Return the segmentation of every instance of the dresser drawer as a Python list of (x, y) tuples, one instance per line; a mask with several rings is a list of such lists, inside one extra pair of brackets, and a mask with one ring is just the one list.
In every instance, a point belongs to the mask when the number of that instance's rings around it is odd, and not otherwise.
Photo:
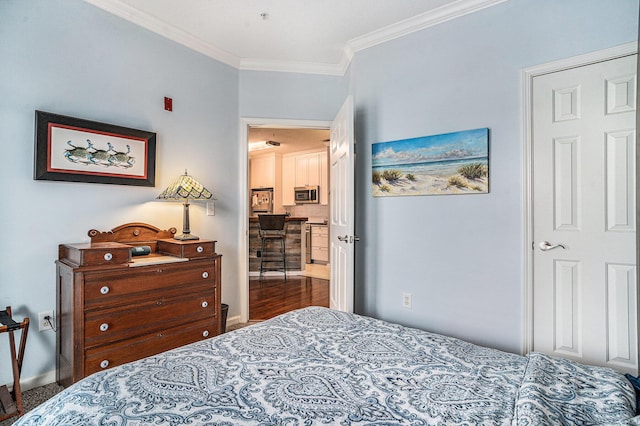
[(206, 283), (212, 286), (216, 286), (216, 276), (215, 263), (211, 261), (191, 261), (178, 263), (155, 265), (142, 267), (130, 268), (123, 270), (92, 273), (85, 273), (84, 304), (86, 309), (101, 307), (109, 308), (111, 304), (123, 303), (130, 304), (143, 299), (156, 297), (158, 293), (165, 294), (166, 291), (190, 284)]
[(130, 251), (130, 246), (118, 243), (84, 243), (82, 244), (65, 244), (59, 245), (59, 254), (60, 258), (65, 258), (78, 265), (85, 266), (110, 265), (125, 264), (130, 261), (131, 256)]
[(219, 315), (218, 310), (219, 303), (215, 296), (215, 288), (206, 286), (199, 288), (195, 288), (193, 293), (184, 295), (184, 291), (174, 296), (162, 296), (141, 302), (134, 306), (115, 309), (94, 310), (86, 313), (84, 333), (85, 337), (85, 347), (91, 347), (102, 344), (109, 343), (145, 334), (149, 334), (166, 329), (168, 325), (180, 326), (180, 324), (190, 323), (209, 318), (214, 320)]
[(128, 340), (124, 343), (115, 343), (85, 350), (84, 376), (142, 358), (154, 355), (176, 347), (195, 342), (216, 335), (218, 331), (217, 319), (213, 320), (204, 320), (185, 326), (178, 326), (158, 332)]
[(182, 258), (195, 258), (212, 257), (215, 253), (215, 241), (192, 241), (184, 242), (173, 240), (158, 240), (158, 251), (170, 255)]

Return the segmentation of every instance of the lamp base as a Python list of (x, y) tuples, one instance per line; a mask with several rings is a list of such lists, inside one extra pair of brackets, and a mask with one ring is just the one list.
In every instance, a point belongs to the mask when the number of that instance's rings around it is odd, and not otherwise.
[(191, 234), (186, 234), (182, 233), (184, 234), (174, 236), (173, 239), (180, 240), (199, 240), (199, 237)]

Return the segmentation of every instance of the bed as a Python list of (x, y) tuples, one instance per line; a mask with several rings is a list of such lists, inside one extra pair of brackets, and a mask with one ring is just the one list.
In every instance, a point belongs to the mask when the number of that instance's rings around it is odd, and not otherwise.
[(267, 321), (92, 375), (76, 383), (21, 418), (15, 425), (238, 425), (308, 425), (315, 424), (370, 425), (534, 425), (635, 424), (635, 393), (629, 381), (611, 369), (587, 366), (537, 353), (521, 356), (479, 346), (456, 339), (374, 319), (318, 307), (311, 307), (287, 313)]

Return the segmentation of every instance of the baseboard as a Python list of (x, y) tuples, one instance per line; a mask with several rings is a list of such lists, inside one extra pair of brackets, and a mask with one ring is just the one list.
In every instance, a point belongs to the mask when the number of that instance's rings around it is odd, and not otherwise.
[(241, 323), (240, 322), (240, 316), (238, 315), (239, 316), (228, 317), (227, 320), (226, 325), (229, 326), (237, 324)]
[[(20, 382), (21, 388), (23, 392), (31, 389), (53, 383), (56, 381), (56, 372), (57, 371), (53, 370), (37, 376), (26, 378), (21, 378)], [(7, 387), (12, 389), (12, 382), (10, 385), (8, 382)]]

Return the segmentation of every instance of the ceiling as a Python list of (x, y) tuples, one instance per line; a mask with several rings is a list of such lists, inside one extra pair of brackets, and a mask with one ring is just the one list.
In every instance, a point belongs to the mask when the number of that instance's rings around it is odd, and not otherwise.
[(296, 72), (335, 75), (344, 74), (355, 52), (508, 0), (178, 0), (84, 0), (87, 2), (238, 69), (249, 70)]
[(325, 148), (330, 136), (330, 131), (326, 129), (298, 128), (277, 128), (249, 127), (248, 138), (249, 143), (260, 141), (272, 141), (279, 142), (280, 146), (268, 148), (268, 149), (249, 152), (249, 158), (268, 153), (284, 154), (301, 151), (312, 150), (316, 150)]

